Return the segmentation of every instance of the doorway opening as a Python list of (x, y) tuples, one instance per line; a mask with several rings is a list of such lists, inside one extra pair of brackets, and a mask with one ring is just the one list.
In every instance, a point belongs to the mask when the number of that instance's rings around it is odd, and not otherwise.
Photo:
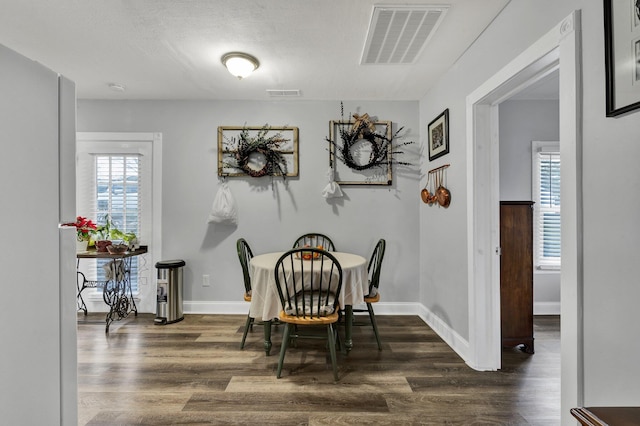
[(500, 328), (499, 217), (499, 180), (498, 105), (531, 84), (544, 78), (559, 68), (560, 101), (559, 105), (560, 125), (560, 153), (562, 164), (561, 190), (563, 203), (561, 233), (562, 270), (561, 275), (561, 347), (562, 393), (561, 400), (562, 416), (569, 412), (568, 407), (581, 405), (583, 397), (583, 375), (581, 310), (582, 306), (582, 207), (581, 158), (580, 39), (580, 13), (575, 11), (467, 97), (468, 206), (469, 336), (469, 365), (478, 370), (495, 370), (500, 368), (501, 350)]
[[(131, 228), (126, 228), (127, 223), (133, 223), (132, 227), (142, 245), (148, 246), (148, 253), (144, 256), (137, 257), (131, 267), (131, 282), (136, 304), (140, 312), (154, 312), (156, 292), (152, 272), (152, 266), (161, 255), (161, 137), (161, 133), (78, 132), (76, 146), (76, 195), (78, 214), (98, 220), (107, 211), (114, 225), (124, 232), (129, 232)], [(109, 307), (104, 303), (101, 287), (83, 296), (87, 306), (91, 312), (107, 312)], [(104, 270), (102, 264), (94, 260), (78, 265), (86, 276), (94, 280), (103, 280)]]

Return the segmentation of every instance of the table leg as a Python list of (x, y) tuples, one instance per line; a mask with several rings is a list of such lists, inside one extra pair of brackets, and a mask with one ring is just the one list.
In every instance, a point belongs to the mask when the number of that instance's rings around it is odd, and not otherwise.
[(264, 321), (263, 323), (264, 335), (264, 348), (267, 356), (271, 355), (270, 354), (270, 350), (272, 346), (271, 337), (271, 331), (272, 321), (270, 320), (268, 321)]
[(125, 292), (126, 294), (126, 289), (128, 289), (129, 295), (127, 296), (130, 302), (131, 306), (130, 310), (134, 312), (137, 317), (138, 313), (131, 287), (131, 283), (130, 274), (131, 268), (132, 258), (124, 258), (123, 261), (125, 265), (125, 277), (124, 275), (126, 285)]
[(345, 349), (347, 353), (352, 350), (353, 344), (352, 338), (353, 318), (353, 309), (352, 305), (346, 305), (345, 308)]
[[(85, 276), (82, 272), (78, 271), (77, 272), (77, 310), (83, 310), (86, 317), (88, 311), (82, 295), (83, 290), (86, 288), (86, 283), (87, 281)], [(80, 284), (80, 279), (82, 279), (82, 284)]]

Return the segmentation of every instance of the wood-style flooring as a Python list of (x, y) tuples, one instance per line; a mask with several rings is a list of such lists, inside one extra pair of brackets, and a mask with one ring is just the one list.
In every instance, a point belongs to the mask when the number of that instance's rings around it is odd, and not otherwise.
[(354, 327), (354, 348), (348, 355), (338, 354), (340, 381), (334, 384), (327, 350), (323, 341), (303, 340), (288, 350), (281, 379), (275, 377), (283, 326), (273, 328), (273, 349), (270, 357), (264, 354), (262, 326), (256, 325), (249, 335), (244, 351), (239, 349), (245, 315), (185, 315), (184, 321), (164, 326), (153, 325), (154, 315), (142, 314), (112, 324), (108, 336), (104, 331), (104, 314), (78, 315), (78, 351), (79, 425), (162, 425), (175, 424), (198, 425), (486, 425), (560, 425), (560, 335), (559, 317), (535, 317), (535, 355), (527, 355), (516, 348), (503, 350), (503, 369), (495, 372), (478, 372), (471, 369), (417, 316), (378, 316), (383, 351), (378, 351), (371, 327)]

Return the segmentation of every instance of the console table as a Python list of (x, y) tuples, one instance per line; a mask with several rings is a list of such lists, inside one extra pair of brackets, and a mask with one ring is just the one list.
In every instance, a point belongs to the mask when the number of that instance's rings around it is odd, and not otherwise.
[(95, 281), (87, 280), (84, 274), (78, 270), (78, 276), (77, 287), (78, 291), (77, 296), (78, 310), (83, 310), (87, 315), (87, 308), (82, 296), (82, 292), (87, 288), (103, 288), (103, 300), (109, 307), (109, 311), (106, 316), (106, 327), (105, 332), (108, 333), (110, 324), (115, 320), (120, 320), (128, 316), (132, 312), (137, 316), (137, 307), (134, 300), (131, 288), (130, 275), (132, 258), (147, 253), (147, 246), (141, 246), (137, 249), (119, 254), (112, 254), (108, 252), (99, 252), (95, 250), (89, 250), (75, 253), (79, 265), (80, 259), (112, 259), (109, 263), (110, 269), (110, 275), (107, 280), (101, 281)]
[(584, 426), (636, 426), (640, 425), (640, 407), (582, 407), (580, 408), (572, 408), (569, 412)]

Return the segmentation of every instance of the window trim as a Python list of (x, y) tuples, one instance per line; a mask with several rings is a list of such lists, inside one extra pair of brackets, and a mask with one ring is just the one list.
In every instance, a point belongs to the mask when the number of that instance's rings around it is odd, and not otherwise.
[[(108, 143), (121, 144), (118, 148), (124, 152), (127, 148), (127, 142), (150, 142), (152, 147), (152, 158), (150, 163), (152, 184), (151, 205), (151, 229), (152, 241), (148, 244), (151, 257), (149, 264), (154, 265), (162, 256), (162, 140), (162, 133), (155, 132), (76, 132), (76, 145), (83, 143)], [(149, 300), (142, 300), (138, 307), (140, 312), (155, 312), (155, 297), (148, 297)], [(153, 286), (155, 296), (155, 275), (151, 270), (149, 287)], [(96, 301), (102, 301), (102, 296), (95, 295)], [(137, 304), (140, 299), (140, 294), (134, 296)], [(85, 301), (93, 301), (93, 297), (85, 297)], [(130, 147), (128, 153), (133, 153)], [(101, 152), (93, 150), (96, 154)]]
[(557, 262), (549, 261), (542, 263), (540, 260), (538, 239), (540, 234), (539, 226), (540, 222), (539, 218), (540, 210), (540, 190), (538, 184), (539, 180), (538, 157), (538, 153), (543, 152), (547, 152), (560, 154), (560, 141), (532, 141), (531, 145), (532, 177), (531, 175), (532, 189), (532, 199), (534, 202), (534, 259), (533, 259), (535, 271), (557, 272), (561, 270), (562, 258)]

